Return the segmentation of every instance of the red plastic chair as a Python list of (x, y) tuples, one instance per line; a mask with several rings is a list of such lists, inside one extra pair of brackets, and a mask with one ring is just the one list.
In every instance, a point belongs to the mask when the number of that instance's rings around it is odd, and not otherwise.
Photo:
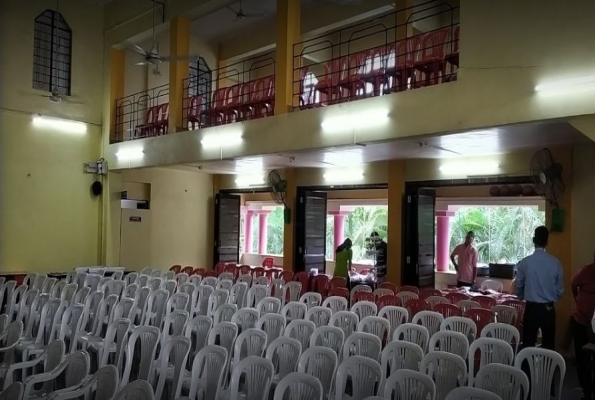
[[(345, 97), (350, 100), (356, 98), (358, 90), (364, 92), (365, 82), (363, 79), (363, 75), (368, 54), (367, 50), (361, 52), (355, 53), (348, 56), (348, 63), (345, 69), (341, 69), (338, 84), (341, 91), (341, 97)], [(347, 96), (343, 96), (343, 92), (347, 92)]]
[(220, 88), (213, 92), (212, 102), (210, 110), (210, 124), (213, 125), (221, 124), (225, 123), (226, 110), (225, 107), (227, 88)]
[(324, 299), (327, 295), (327, 288), (330, 280), (328, 276), (323, 274), (312, 277), (310, 284), (311, 285), (310, 290), (321, 294)]
[(215, 276), (218, 276), (225, 271), (226, 264), (224, 262), (220, 262), (214, 267)]
[[(446, 53), (444, 59), (444, 66), (443, 77), (447, 76), (446, 75), (446, 68), (450, 65), (451, 69), (449, 73), (455, 76), (446, 77), (448, 81), (456, 80), (456, 76), (455, 73), (459, 66), (459, 42), (460, 26), (458, 25), (454, 28), (454, 32), (449, 32), (449, 39), (445, 45), (446, 49)], [(453, 28), (446, 28), (450, 31)]]
[(231, 273), (233, 274), (234, 279), (238, 278), (237, 277), (237, 271), (238, 273), (237, 265), (235, 264), (227, 264), (224, 268), (224, 272)]
[(368, 51), (366, 58), (366, 70), (362, 75), (361, 79), (365, 82), (373, 85), (373, 95), (377, 96), (381, 94), (381, 88), (389, 82), (386, 76), (386, 46), (379, 46)]
[(240, 275), (243, 275), (248, 274), (252, 275), (252, 268), (248, 265), (242, 265), (238, 268), (240, 268)]
[(201, 127), (202, 121), (201, 117), (203, 113), (202, 111), (202, 107), (204, 99), (202, 95), (200, 96), (195, 96), (191, 97), (187, 114), (187, 118), (188, 122), (191, 126), (190, 129), (193, 130)]
[(415, 87), (428, 86), (432, 84), (438, 83), (438, 77), (444, 69), (445, 49), (445, 44), (450, 33), (450, 28), (446, 28), (426, 33), (421, 37), (419, 48), (415, 55), (414, 66), (415, 70), (421, 73), (423, 80), (415, 78)]
[(168, 271), (172, 271), (176, 273), (176, 274), (181, 272), (182, 266), (180, 265), (174, 265), (168, 269), (170, 270)]
[(379, 311), (385, 306), (401, 306), (401, 302), (399, 298), (397, 296), (391, 295), (380, 296), (376, 301), (376, 304), (378, 308), (378, 312)]
[(409, 81), (414, 76), (414, 66), (415, 54), (419, 46), (421, 35), (417, 35), (404, 39), (403, 39), (387, 46), (387, 52), (389, 60), (392, 53), (393, 64), (387, 66), (387, 75), (393, 77), (393, 88), (398, 91), (407, 89)]
[(159, 135), (168, 134), (169, 116), (169, 103), (165, 103), (159, 106), (158, 115), (156, 125), (154, 131), (155, 134)]
[(338, 276), (336, 276), (331, 279), (330, 280), (328, 284), (328, 289), (331, 290), (334, 288), (347, 288), (347, 279), (344, 277)]
[(417, 287), (413, 286), (402, 286), (398, 288), (397, 293), (402, 292), (411, 292), (419, 295), (419, 290)]
[(267, 257), (263, 259), (262, 265), (263, 267), (268, 268), (274, 267), (274, 258), (272, 257)]
[(477, 327), (477, 337), (481, 336), (481, 333), (484, 327), (488, 324), (496, 321), (495, 317), (495, 313), (490, 310), (485, 309), (481, 308), (471, 309), (467, 310), (464, 314), (465, 317), (472, 319), (475, 323)]
[(442, 296), (442, 294), (440, 290), (429, 288), (424, 288), (426, 289), (421, 289), (419, 293), (419, 297), (422, 299), (425, 299), (431, 296)]
[(463, 293), (455, 292), (451, 292), (453, 293), (449, 293), (444, 296), (451, 304), (455, 304), (456, 305), (459, 301), (464, 300), (469, 300), (469, 296)]
[(429, 304), (425, 300), (421, 299), (411, 299), (406, 302), (405, 307), (409, 312), (410, 319), (411, 318), (415, 315), (420, 311), (431, 311), (431, 308)]
[(187, 266), (183, 268), (182, 268), (180, 272), (185, 273), (189, 275), (193, 275), (195, 270), (195, 268), (191, 266)]
[(204, 277), (216, 277), (218, 276), (216, 272), (217, 271), (212, 270), (206, 271)]
[(354, 294), (354, 295), (352, 299), (352, 305), (358, 302), (359, 301), (368, 301), (373, 302), (375, 301), (373, 293), (363, 291), (359, 291)]
[(135, 131), (134, 136), (137, 137), (143, 137), (152, 136), (154, 131), (158, 125), (157, 124), (158, 122), (160, 106), (151, 106), (147, 111), (146, 122), (135, 127)]
[(193, 270), (193, 275), (199, 275), (203, 277), (203, 279), (206, 275), (206, 269), (202, 268), (197, 268)]
[(232, 86), (227, 89), (225, 96), (225, 104), (224, 109), (225, 123), (229, 123), (238, 120), (243, 106), (242, 101), (241, 88), (242, 90), (242, 84), (238, 84)]
[(325, 100), (321, 99), (321, 103), (331, 104), (335, 100), (341, 98), (341, 87), (338, 85), (341, 78), (341, 74), (348, 70), (348, 59), (347, 55), (342, 57), (333, 59), (325, 64), (325, 71), (323, 77), (318, 82), (315, 87), (315, 90), (325, 96)]
[(349, 290), (346, 288), (337, 287), (333, 288), (328, 291), (328, 295), (329, 297), (334, 296), (339, 296), (349, 300)]
[(462, 316), (462, 312), (460, 308), (457, 306), (453, 304), (445, 303), (440, 303), (435, 305), (433, 311), (440, 313), (444, 318), (450, 317), (453, 316)]
[(275, 92), (275, 80), (274, 76), (267, 76), (267, 77), (258, 79), (254, 81), (249, 98), (248, 106), (249, 106), (251, 117), (261, 117), (272, 114), (274, 108)]
[(384, 288), (392, 290), (395, 293), (397, 293), (397, 286), (395, 283), (389, 282), (383, 282), (379, 284), (378, 288)]
[(293, 271), (285, 270), (280, 273), (279, 278), (282, 279), (287, 283), (293, 280), (294, 275)]
[(259, 266), (252, 268), (252, 274), (253, 278), (262, 277), (260, 276), (265, 276), (266, 271), (264, 267), (260, 266)]
[(265, 269), (265, 275), (270, 283), (274, 279), (276, 279), (277, 275), (277, 270), (273, 269)]
[(476, 296), (472, 298), (473, 301), (477, 301), (480, 304), (481, 308), (487, 309), (489, 310), (497, 304), (496, 300), (494, 298), (487, 296)]
[(308, 285), (309, 281), (309, 275), (306, 271), (302, 271), (297, 273), (293, 276), (293, 280), (295, 281), (299, 281), (302, 285), (301, 295), (305, 294), (308, 290), (309, 289)]
[(522, 333), (523, 325), (523, 321), (525, 309), (525, 302), (521, 300), (517, 300), (511, 299), (512, 300), (507, 300), (502, 303), (504, 305), (510, 306), (514, 307), (517, 311), (518, 313), (516, 326), (518, 330)]

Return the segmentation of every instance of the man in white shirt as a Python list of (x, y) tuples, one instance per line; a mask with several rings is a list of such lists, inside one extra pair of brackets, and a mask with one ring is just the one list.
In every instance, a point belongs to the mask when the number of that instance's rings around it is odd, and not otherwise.
[(457, 273), (457, 287), (469, 286), (473, 286), (477, 273), (477, 264), (478, 254), (477, 249), (473, 246), (474, 238), (474, 232), (471, 231), (466, 234), (465, 242), (455, 247), (450, 257)]

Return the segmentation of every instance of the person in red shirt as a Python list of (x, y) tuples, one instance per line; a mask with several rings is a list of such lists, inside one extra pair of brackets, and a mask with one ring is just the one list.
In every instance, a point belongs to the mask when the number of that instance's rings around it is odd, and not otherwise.
[(478, 250), (473, 245), (475, 237), (474, 232), (470, 230), (465, 237), (465, 242), (455, 247), (450, 257), (457, 273), (457, 287), (470, 286), (474, 285), (477, 273)]
[(573, 309), (571, 324), (571, 330), (573, 335), (577, 365), (577, 369), (579, 382), (583, 390), (583, 399), (593, 399), (593, 391), (594, 387), (593, 374), (595, 370), (595, 361), (591, 355), (582, 350), (583, 346), (589, 343), (592, 332), (591, 323), (595, 309), (595, 253), (594, 255), (594, 262), (582, 268), (572, 279), (572, 291), (575, 301), (575, 305)]

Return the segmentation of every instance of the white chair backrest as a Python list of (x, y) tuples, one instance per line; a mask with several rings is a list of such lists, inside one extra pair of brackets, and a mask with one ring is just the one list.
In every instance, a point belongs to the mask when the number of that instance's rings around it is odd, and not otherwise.
[(445, 319), (441, 325), (440, 330), (450, 330), (462, 333), (467, 337), (471, 343), (477, 336), (477, 328), (475, 322), (469, 318), (463, 317), (459, 317), (453, 316)]
[(410, 370), (419, 371), (421, 360), (423, 359), (424, 353), (422, 349), (419, 345), (413, 343), (402, 341), (392, 341), (387, 344), (381, 354), (381, 364), (383, 381), (397, 370)]
[(229, 303), (236, 304), (238, 307), (238, 309), (244, 308), (247, 300), (248, 284), (245, 282), (237, 282), (231, 287), (230, 292)]
[(140, 379), (126, 385), (119, 391), (114, 400), (154, 400), (155, 398), (151, 384), (145, 380)]
[[(352, 399), (356, 400), (363, 399), (368, 396), (373, 396), (377, 394), (377, 389), (380, 383), (382, 371), (379, 363), (372, 359), (360, 356), (353, 356), (346, 359), (339, 365), (336, 376), (335, 395), (335, 400), (339, 400)], [(351, 396), (347, 395), (348, 382), (351, 381)]]
[(375, 316), (369, 316), (364, 318), (359, 322), (358, 327), (358, 332), (370, 333), (376, 336), (380, 339), (382, 344), (385, 341), (390, 341), (390, 336), (388, 336), (390, 329), (390, 324), (388, 320), (384, 318)]
[(350, 292), (350, 303), (353, 304), (353, 298), (356, 293), (360, 291), (364, 291), (367, 292), (372, 293), (373, 291), (371, 287), (367, 285), (360, 284), (353, 287)]
[(330, 308), (333, 314), (339, 311), (347, 311), (348, 309), (348, 300), (340, 296), (330, 296), (324, 300), (322, 306)]
[(210, 345), (218, 344), (226, 349), (231, 356), (232, 350), (235, 342), (238, 335), (238, 327), (235, 323), (229, 322), (221, 322), (211, 328), (208, 335), (207, 344)]
[(247, 329), (255, 328), (259, 318), (259, 314), (257, 310), (252, 308), (242, 308), (237, 311), (232, 318), (231, 322), (237, 324), (241, 332)]
[(276, 386), (273, 400), (283, 400), (288, 397), (303, 400), (322, 400), (323, 396), (323, 388), (321, 382), (313, 376), (304, 373), (292, 372), (283, 378)]
[(277, 382), (282, 379), (288, 374), (297, 371), (298, 363), (300, 359), (302, 348), (300, 342), (296, 339), (285, 337), (280, 337), (271, 342), (266, 351), (266, 358), (271, 361), (274, 366), (274, 381)]
[[(4, 313), (10, 317), (12, 317), (11, 305), (11, 301), (13, 298), (14, 291), (16, 287), (16, 281), (8, 281), (3, 283), (0, 287), (0, 312), (4, 311)], [(54, 290), (52, 287), (52, 291), (50, 294), (50, 298), (56, 298), (53, 296)], [(4, 298), (7, 300), (4, 303)], [(59, 297), (59, 295), (55, 297)], [(57, 285), (53, 286), (56, 287)]]
[(469, 343), (467, 337), (460, 332), (450, 331), (440, 331), (431, 336), (430, 341), (429, 340), (428, 352), (437, 351), (443, 351), (458, 355), (463, 359), (467, 359), (469, 348)]
[[(128, 341), (125, 352), (126, 364), (121, 379), (120, 387), (125, 387), (131, 381), (138, 379), (148, 380), (151, 375), (153, 367), (153, 362), (160, 337), (160, 329), (154, 326), (142, 326), (133, 330)], [(131, 377), (131, 373), (133, 361), (138, 363), (138, 372), (136, 377)], [(139, 361), (134, 360), (134, 354), (141, 354)], [(140, 346), (138, 353), (135, 353), (135, 347)]]
[(374, 293), (374, 298), (377, 299), (383, 296), (387, 295), (391, 295), (391, 296), (395, 294), (393, 290), (386, 288), (379, 288), (375, 290), (374, 289), (373, 295)]
[(483, 281), (481, 285), (481, 290), (493, 290), (498, 292), (502, 292), (503, 290), (503, 283), (499, 281), (491, 280), (487, 280)]
[(202, 284), (198, 286), (197, 291), (198, 296), (197, 301), (195, 308), (195, 315), (200, 315), (207, 316), (210, 296), (213, 294), (215, 289), (209, 285), (202, 285)]
[(469, 383), (472, 384), (476, 373), (476, 365), (475, 361), (479, 355), (480, 362), (477, 367), (479, 371), (484, 366), (489, 364), (496, 363), (508, 365), (512, 365), (514, 358), (514, 351), (508, 343), (502, 340), (493, 338), (478, 338), (469, 346)]
[(153, 291), (160, 289), (162, 286), (162, 279), (159, 277), (151, 277), (148, 281), (147, 286), (151, 288), (152, 292)]
[(169, 297), (166, 304), (166, 315), (174, 311), (187, 311), (188, 305), (190, 302), (190, 296), (185, 293), (175, 293)]
[(439, 304), (448, 303), (448, 301), (445, 297), (439, 296), (430, 296), (425, 299), (428, 304), (430, 305), (431, 309), (434, 309), (435, 305)]
[(225, 322), (223, 321), (231, 322), (234, 314), (237, 312), (237, 306), (234, 304), (222, 304), (217, 309), (214, 314), (213, 318), (214, 324), (218, 324), (220, 322)]
[(355, 304), (351, 306), (351, 311), (358, 315), (360, 322), (364, 318), (368, 316), (377, 316), (377, 306), (375, 303), (367, 301), (360, 301)]
[(490, 323), (484, 327), (481, 333), (481, 337), (495, 338), (506, 341), (508, 343), (513, 347), (515, 354), (517, 353), (519, 342), (520, 344), (520, 334), (517, 328), (513, 326), (506, 323)]
[(154, 326), (160, 328), (164, 318), (166, 314), (166, 310), (167, 302), (169, 296), (169, 292), (164, 289), (159, 289), (151, 292), (148, 297), (145, 308), (144, 315), (144, 320), (142, 325), (147, 325)]
[(421, 325), (427, 328), (429, 333), (430, 337), (440, 330), (440, 327), (445, 318), (440, 313), (432, 311), (419, 311), (416, 315), (412, 316), (411, 323)]
[(215, 277), (207, 277), (203, 278), (200, 284), (203, 286), (209, 286), (213, 288), (215, 291), (218, 281), (219, 280)]
[(22, 282), (22, 285), (26, 285), (31, 288), (33, 288), (33, 285), (37, 275), (36, 273), (30, 273), (26, 275)]
[(355, 332), (344, 340), (342, 359), (343, 361), (352, 356), (363, 356), (379, 362), (382, 348), (382, 342), (378, 337), (369, 333)]
[(460, 311), (464, 314), (467, 311), (474, 308), (481, 308), (481, 304), (477, 302), (472, 300), (460, 300), (460, 301), (455, 304), (462, 310)]
[(223, 272), (218, 276), (218, 280), (221, 281), (225, 281), (223, 280), (231, 281), (233, 284), (234, 278), (234, 274), (230, 272)]
[(311, 308), (307, 311), (305, 319), (314, 323), (317, 328), (319, 327), (328, 325), (329, 322), (332, 315), (331, 309), (323, 306), (316, 306)]
[(71, 353), (75, 351), (78, 343), (78, 337), (82, 323), (82, 317), (84, 310), (84, 305), (80, 304), (73, 304), (67, 308), (62, 317), (58, 339), (65, 340), (66, 334), (70, 333), (70, 349), (67, 349), (67, 353)]
[(184, 334), (184, 330), (186, 326), (189, 319), (189, 313), (184, 310), (176, 310), (166, 316), (162, 331), (161, 339), (162, 345), (167, 341), (169, 337), (174, 336), (180, 336)]
[(309, 342), (310, 347), (320, 346), (329, 348), (336, 352), (338, 356), (341, 355), (344, 343), (344, 335), (343, 331), (339, 328), (334, 326), (319, 326), (315, 331), (311, 337)]
[[(274, 367), (270, 360), (261, 357), (251, 356), (242, 360), (238, 365), (234, 366), (233, 372), (231, 377), (230, 390), (230, 399), (238, 399), (242, 398), (254, 400), (267, 400), (274, 373)], [(243, 379), (244, 385), (239, 384)]]
[(217, 290), (221, 290), (219, 289), (225, 290), (229, 292), (233, 286), (234, 285), (233, 281), (229, 280), (221, 280), (223, 281), (219, 281), (216, 287)]
[(243, 331), (242, 333), (238, 335), (234, 345), (233, 358), (234, 365), (236, 365), (242, 360), (247, 357), (252, 356), (262, 357), (266, 348), (267, 338), (266, 333), (255, 328), (251, 328)]
[[(139, 274), (135, 272), (131, 272), (126, 275), (123, 280), (127, 286), (131, 284), (136, 284), (139, 278)], [(141, 285), (138, 286), (141, 287)]]
[(495, 313), (497, 322), (502, 323), (508, 324), (513, 326), (516, 325), (518, 317), (518, 310), (512, 306), (502, 305), (496, 305), (490, 309)]
[(137, 284), (138, 283), (140, 287), (146, 287), (148, 286), (148, 282), (151, 278), (150, 275), (140, 274), (137, 280)]
[(163, 281), (162, 285), (162, 289), (164, 289), (168, 291), (170, 298), (176, 291), (178, 282), (172, 279), (168, 279), (168, 280)]
[[(165, 383), (168, 378), (168, 370), (173, 366), (172, 370), (173, 374), (169, 376), (170, 384), (168, 391), (174, 399), (180, 397), (183, 380), (185, 376), (185, 369), (191, 345), (190, 341), (187, 337), (181, 336), (168, 337), (161, 349), (157, 366), (158, 370), (158, 377), (155, 392), (156, 399), (163, 399)], [(186, 313), (186, 311), (179, 311)]]
[(133, 283), (128, 285), (124, 288), (123, 294), (122, 292), (122, 297), (125, 298), (137, 299), (137, 297), (140, 293), (140, 287), (137, 283)]
[(504, 400), (527, 400), (529, 395), (530, 385), (529, 381), (526, 375), (521, 369), (507, 365), (494, 363), (482, 367), (478, 372), (475, 378), (475, 387), (489, 391), (498, 395)]
[(219, 392), (222, 385), (227, 363), (228, 352), (225, 348), (217, 345), (209, 345), (201, 349), (194, 358), (192, 365), (191, 380), (189, 395), (190, 399), (219, 400)]
[(400, 300), (402, 305), (405, 305), (407, 302), (408, 301), (412, 299), (418, 299), (419, 297), (416, 293), (405, 291), (401, 292), (396, 293), (396, 295)]
[(446, 397), (445, 400), (502, 400), (501, 397), (495, 394), (488, 391), (472, 387), (461, 387), (452, 390)]
[(175, 271), (168, 271), (161, 274), (162, 279), (165, 281), (173, 280), (174, 279), (176, 274)]
[(269, 313), (261, 316), (257, 321), (256, 328), (264, 331), (267, 335), (267, 346), (271, 344), (274, 340), (282, 336), (284, 332), (286, 325), (285, 319), (282, 315)]
[(291, 302), (299, 302), (301, 294), (302, 286), (301, 282), (295, 281), (289, 281), (283, 288), (283, 300), (284, 304)]
[(386, 381), (384, 386), (384, 398), (389, 399), (426, 400), (435, 398), (436, 387), (431, 378), (417, 371), (402, 369), (400, 370), (394, 371)]
[(0, 393), (0, 400), (21, 400), (23, 393), (23, 384), (20, 382), (14, 382), (8, 386), (2, 391)]
[(292, 320), (287, 326), (284, 333), (284, 337), (290, 337), (298, 340), (301, 344), (303, 351), (309, 347), (310, 338), (313, 334), (316, 328), (315, 324), (313, 322), (304, 320)]
[(213, 323), (212, 319), (208, 317), (204, 316), (196, 316), (186, 325), (185, 332), (185, 336), (189, 338), (191, 341), (192, 346), (191, 351), (191, 357), (193, 356), (205, 346), (207, 342), (209, 333), (212, 327)]
[(316, 306), (321, 306), (322, 304), (322, 296), (320, 293), (312, 292), (308, 292), (306, 293), (300, 297), (299, 302), (305, 304), (307, 307), (309, 309)]
[(253, 279), (253, 285), (264, 285), (268, 286), (269, 284), (268, 277), (264, 276), (260, 276)]
[(420, 346), (425, 353), (427, 350), (427, 346), (429, 339), (429, 334), (428, 329), (420, 325), (410, 323), (406, 323), (397, 327), (393, 335), (393, 340), (403, 340), (409, 342), (414, 343)]
[(300, 319), (304, 319), (307, 311), (307, 306), (304, 304), (296, 301), (293, 301), (286, 303), (281, 312), (281, 313), (285, 318), (288, 323), (294, 320)]
[[(51, 400), (64, 400), (77, 399), (84, 396), (91, 395), (94, 400), (108, 400), (113, 399), (117, 391), (119, 382), (118, 371), (113, 365), (108, 365), (99, 369), (90, 377), (83, 382), (77, 389), (70, 391), (61, 393), (50, 396)], [(0, 400), (3, 398), (0, 395)]]
[(79, 289), (76, 294), (73, 301), (74, 304), (84, 304), (87, 298), (91, 291), (91, 287), (84, 287), (80, 289)]
[(323, 397), (327, 398), (332, 388), (337, 367), (338, 367), (338, 356), (336, 352), (329, 348), (317, 346), (310, 348), (303, 352), (299, 360), (298, 367), (298, 372), (305, 373), (315, 377), (322, 383), (323, 389)]
[(249, 274), (242, 274), (237, 278), (236, 283), (245, 283), (249, 286), (251, 286), (252, 280), (252, 276)]
[(344, 333), (345, 338), (349, 337), (353, 332), (357, 331), (357, 327), (359, 322), (359, 318), (357, 314), (351, 311), (340, 311), (333, 314), (329, 322), (329, 325), (337, 327), (341, 329)]
[(246, 306), (251, 308), (255, 308), (261, 300), (270, 295), (270, 288), (265, 285), (254, 285), (248, 290), (247, 297), (247, 301)]
[[(111, 322), (107, 329), (101, 352), (98, 355), (98, 367), (100, 368), (109, 364), (114, 365), (118, 371), (122, 371), (122, 364), (124, 360), (124, 353), (128, 338), (128, 334), (132, 325), (130, 320), (125, 318), (119, 318)], [(113, 353), (113, 357), (111, 362), (109, 362), (111, 353)], [(115, 351), (111, 352), (113, 348)]]
[(409, 321), (409, 313), (407, 309), (403, 307), (395, 306), (385, 306), (378, 312), (378, 316), (384, 318), (388, 320), (390, 324), (390, 330), (389, 337), (392, 338), (394, 334), (395, 329), (399, 326)]
[(283, 297), (285, 282), (283, 279), (273, 279), (271, 283), (271, 292), (272, 296), (280, 300), (283, 305), (284, 302), (284, 295)]
[(186, 273), (180, 272), (174, 276), (174, 279), (178, 282), (178, 286), (188, 282), (189, 278), (189, 275)]
[(96, 291), (100, 289), (99, 285), (103, 277), (101, 275), (97, 274), (88, 274), (85, 279), (85, 286), (91, 287), (91, 291)]
[(260, 300), (256, 306), (256, 310), (258, 311), (260, 316), (270, 313), (278, 314), (281, 310), (281, 300), (274, 297), (266, 297)]
[(198, 287), (200, 284), (202, 280), (202, 276), (200, 275), (193, 275), (189, 277), (189, 281), (188, 282), (193, 284)]
[(420, 368), (420, 372), (432, 378), (436, 386), (436, 400), (444, 400), (447, 394), (456, 387), (465, 386), (467, 382), (467, 377), (466, 364), (464, 359), (457, 355), (439, 351), (436, 351), (426, 354), (421, 363)]

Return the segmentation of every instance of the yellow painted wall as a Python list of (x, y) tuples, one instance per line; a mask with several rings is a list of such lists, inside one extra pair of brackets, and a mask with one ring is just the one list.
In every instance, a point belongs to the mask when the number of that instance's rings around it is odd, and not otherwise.
[(595, 145), (574, 147), (573, 159), (572, 210), (573, 208), (572, 221), (572, 250), (573, 272), (575, 272), (583, 266), (593, 262), (593, 254), (595, 251), (595, 241), (593, 240), (595, 227), (595, 213), (593, 210), (593, 199), (595, 199), (595, 168), (593, 168), (593, 160), (595, 160)]

